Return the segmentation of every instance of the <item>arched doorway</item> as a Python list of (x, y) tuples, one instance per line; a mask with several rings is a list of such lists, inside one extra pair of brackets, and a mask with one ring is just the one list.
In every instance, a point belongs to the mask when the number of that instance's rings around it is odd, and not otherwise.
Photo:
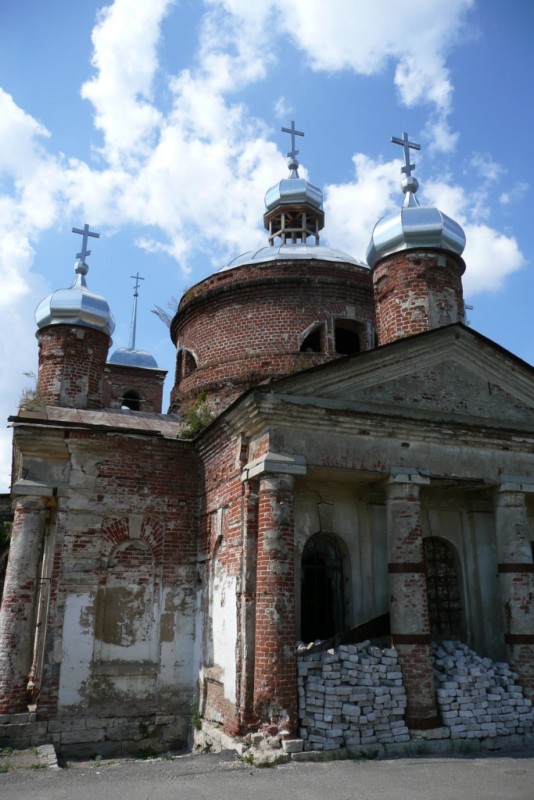
[(458, 558), (454, 546), (445, 540), (437, 537), (428, 537), (423, 540), (428, 606), (431, 636), (436, 639), (453, 638), (465, 638), (464, 616), (461, 598), (461, 590), (459, 576)]
[(343, 556), (339, 541), (334, 537), (319, 533), (314, 535), (307, 541), (303, 551), (301, 565), (301, 640), (306, 641), (313, 641), (317, 639), (327, 639), (342, 631), (345, 626), (343, 564)]

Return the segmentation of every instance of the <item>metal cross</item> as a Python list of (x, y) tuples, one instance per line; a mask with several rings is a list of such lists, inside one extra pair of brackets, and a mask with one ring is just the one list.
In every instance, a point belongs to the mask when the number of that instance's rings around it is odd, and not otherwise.
[(72, 228), (72, 232), (78, 234), (82, 235), (82, 248), (81, 252), (76, 254), (76, 258), (84, 261), (91, 253), (91, 251), (87, 249), (87, 243), (88, 237), (100, 238), (100, 234), (89, 230), (89, 225), (85, 224), (83, 229)]
[(290, 133), (291, 137), (291, 151), (286, 154), (290, 158), (295, 159), (299, 152), (295, 147), (295, 136), (304, 136), (304, 133), (296, 130), (294, 121), (291, 122), (291, 128), (281, 127), (282, 132)]
[(134, 289), (130, 335), (128, 350), (135, 350), (137, 317), (137, 302), (139, 285), (139, 280), (145, 280), (138, 272), (135, 276), (129, 276), (136, 281)]
[(415, 168), (415, 164), (410, 163), (410, 149), (419, 150), (421, 149), (421, 145), (409, 141), (408, 133), (404, 132), (402, 139), (392, 136), (391, 142), (402, 146), (404, 151), (405, 166), (401, 168), (401, 172), (406, 174), (409, 179), (411, 176), (411, 171)]
[(139, 272), (138, 274), (137, 272), (136, 276), (129, 276), (136, 281), (136, 283), (134, 287), (134, 297), (138, 297), (138, 290), (140, 286), (139, 281), (140, 280), (144, 280), (144, 277), (140, 276)]

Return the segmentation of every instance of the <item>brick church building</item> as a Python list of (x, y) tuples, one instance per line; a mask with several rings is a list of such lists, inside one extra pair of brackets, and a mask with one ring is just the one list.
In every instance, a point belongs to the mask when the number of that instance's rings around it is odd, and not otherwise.
[(404, 721), (410, 733), (442, 726), (434, 685), (431, 641), (461, 641), (481, 656), (510, 663), (525, 697), (534, 695), (534, 369), (466, 325), (462, 287), (464, 235), (459, 225), (436, 208), (420, 205), (405, 133), (404, 203), (371, 230), (366, 262), (320, 244), (324, 219), (322, 191), (299, 175), (293, 141), (289, 174), (266, 193), (267, 246), (243, 255), (187, 290), (169, 329), (177, 356), (169, 414), (162, 412), (164, 371), (133, 342), (108, 357), (114, 322), (107, 302), (87, 288), (87, 225), (73, 285), (44, 299), (36, 311), (39, 364), (36, 396), (14, 416), (13, 529), (0, 618), (0, 741), (54, 741), (63, 751), (126, 752), (147, 741), (176, 746), (185, 743), (200, 719), (235, 738), (253, 730), (290, 738), (299, 736), (296, 641), (374, 639), (396, 651), (406, 698)]

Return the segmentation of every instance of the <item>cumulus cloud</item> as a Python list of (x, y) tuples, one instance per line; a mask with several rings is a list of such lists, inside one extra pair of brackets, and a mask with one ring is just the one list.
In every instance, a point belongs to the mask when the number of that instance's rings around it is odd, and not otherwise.
[(378, 74), (391, 64), (395, 67), (394, 81), (402, 103), (408, 107), (425, 104), (432, 108), (426, 132), (434, 150), (449, 152), (454, 148), (457, 136), (449, 130), (447, 117), (451, 109), (453, 87), (446, 61), (449, 51), (459, 40), (462, 34), (467, 13), (475, 0), (413, 0), (409, 3), (393, 3), (389, 0), (331, 0), (326, 14), (323, 0), (259, 0), (253, 4), (246, 0), (210, 0), (210, 6), (223, 8), (234, 16), (237, 21), (249, 26), (252, 19), (261, 19), (263, 28), (282, 31), (303, 51), (312, 69), (330, 72), (350, 70), (360, 75)]

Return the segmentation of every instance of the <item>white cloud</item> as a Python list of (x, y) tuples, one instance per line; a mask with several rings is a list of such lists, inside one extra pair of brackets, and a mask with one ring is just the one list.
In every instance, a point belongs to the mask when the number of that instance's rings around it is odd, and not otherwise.
[(364, 260), (373, 229), (378, 219), (402, 204), (399, 175), (401, 162), (397, 160), (389, 162), (375, 161), (364, 154), (360, 153), (353, 156), (355, 171), (355, 180), (349, 183), (334, 185), (328, 185), (325, 189), (326, 234), (325, 239), (334, 246)]
[(467, 268), (463, 278), (464, 291), (467, 296), (483, 291), (496, 291), (502, 288), (505, 279), (508, 275), (522, 267), (525, 263), (525, 259), (514, 237), (504, 235), (486, 225), (465, 224), (465, 230), (467, 242), (464, 258), (466, 262)]
[(261, 20), (262, 27), (285, 32), (305, 54), (312, 69), (330, 72), (349, 70), (361, 75), (372, 75), (383, 71), (390, 63), (396, 65), (394, 81), (403, 104), (409, 107), (424, 104), (430, 105), (433, 110), (427, 132), (434, 149), (449, 152), (455, 147), (455, 135), (449, 131), (447, 120), (451, 107), (453, 88), (446, 60), (449, 51), (460, 39), (467, 13), (475, 0), (412, 0), (408, 3), (388, 0), (330, 0), (326, 14), (323, 0), (265, 0), (253, 3), (248, 0), (210, 0), (210, 6), (223, 8), (235, 16), (236, 24), (250, 25), (254, 19)]
[(499, 201), (501, 204), (506, 206), (521, 201), (530, 188), (528, 183), (522, 181), (518, 181), (508, 190), (501, 193), (499, 197)]
[(158, 66), (157, 51), (161, 23), (173, 0), (155, 0), (132, 4), (131, 0), (116, 0), (113, 4), (104, 8), (99, 12), (97, 24), (93, 30), (92, 37), (94, 48), (92, 62), (97, 72), (96, 76), (82, 86), (81, 93), (84, 98), (90, 100), (95, 109), (95, 126), (103, 132), (104, 138), (103, 154), (110, 163), (118, 165), (147, 153), (153, 143), (162, 116), (153, 103), (153, 81)]

